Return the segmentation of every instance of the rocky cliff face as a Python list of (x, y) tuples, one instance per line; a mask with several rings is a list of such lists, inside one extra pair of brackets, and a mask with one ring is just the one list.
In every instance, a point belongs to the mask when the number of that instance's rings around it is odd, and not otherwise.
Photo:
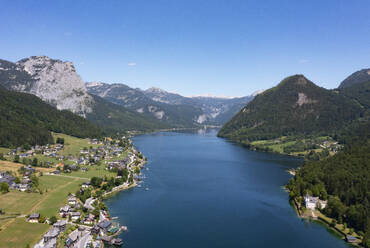
[(21, 84), (14, 84), (11, 88), (15, 90), (27, 92), (35, 95), (54, 106), (60, 110), (69, 110), (79, 115), (84, 116), (92, 111), (93, 99), (87, 92), (85, 85), (81, 78), (77, 73), (72, 62), (66, 62), (59, 60), (55, 60), (45, 56), (32, 56), (32, 57), (20, 60), (16, 64), (18, 68), (22, 69), (30, 75), (33, 80), (32, 85), (26, 87)]

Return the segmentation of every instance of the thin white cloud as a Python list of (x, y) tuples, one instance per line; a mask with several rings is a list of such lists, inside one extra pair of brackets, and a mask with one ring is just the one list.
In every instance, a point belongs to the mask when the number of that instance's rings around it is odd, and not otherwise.
[(301, 59), (297, 62), (300, 64), (304, 64), (309, 62), (309, 60), (305, 59)]
[(129, 61), (128, 66), (136, 66), (136, 62), (130, 62)]
[(72, 33), (70, 32), (64, 32), (64, 36), (72, 36)]

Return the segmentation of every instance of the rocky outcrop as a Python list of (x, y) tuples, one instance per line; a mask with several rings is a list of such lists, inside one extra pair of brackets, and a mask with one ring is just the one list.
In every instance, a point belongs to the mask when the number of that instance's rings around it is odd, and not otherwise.
[(20, 60), (16, 64), (18, 68), (22, 69), (30, 75), (33, 80), (32, 85), (28, 87), (25, 87), (21, 85), (13, 85), (12, 88), (16, 90), (30, 93), (39, 97), (43, 100), (54, 106), (60, 110), (68, 110), (81, 116), (85, 116), (92, 111), (93, 100), (91, 96), (88, 94), (84, 83), (80, 76), (78, 75), (72, 62), (67, 62), (52, 59), (46, 56), (32, 56), (32, 57)]

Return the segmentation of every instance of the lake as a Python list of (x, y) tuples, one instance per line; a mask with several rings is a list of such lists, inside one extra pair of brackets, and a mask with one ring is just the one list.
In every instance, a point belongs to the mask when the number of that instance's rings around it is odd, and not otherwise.
[(113, 217), (117, 216), (120, 223), (128, 226), (128, 231), (119, 236), (124, 239), (124, 247), (135, 248), (144, 248), (157, 247), (164, 248), (223, 247), (305, 247), (309, 248), (318, 247), (348, 247), (343, 241), (328, 232), (324, 226), (299, 219), (288, 201), (288, 193), (282, 188), (291, 177), (285, 170), (301, 165), (302, 161), (298, 159), (284, 156), (252, 151), (221, 138), (216, 137), (216, 130), (188, 133), (164, 132), (138, 136), (133, 139), (134, 145), (149, 159), (143, 170), (145, 178), (141, 188), (137, 187), (117, 194), (105, 201)]

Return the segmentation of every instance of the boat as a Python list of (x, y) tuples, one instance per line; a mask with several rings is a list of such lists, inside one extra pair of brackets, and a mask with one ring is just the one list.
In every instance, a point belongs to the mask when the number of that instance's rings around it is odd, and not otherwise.
[(113, 217), (110, 219), (114, 220), (119, 218), (118, 217)]
[(148, 186), (146, 189), (145, 187), (145, 190), (149, 190)]

